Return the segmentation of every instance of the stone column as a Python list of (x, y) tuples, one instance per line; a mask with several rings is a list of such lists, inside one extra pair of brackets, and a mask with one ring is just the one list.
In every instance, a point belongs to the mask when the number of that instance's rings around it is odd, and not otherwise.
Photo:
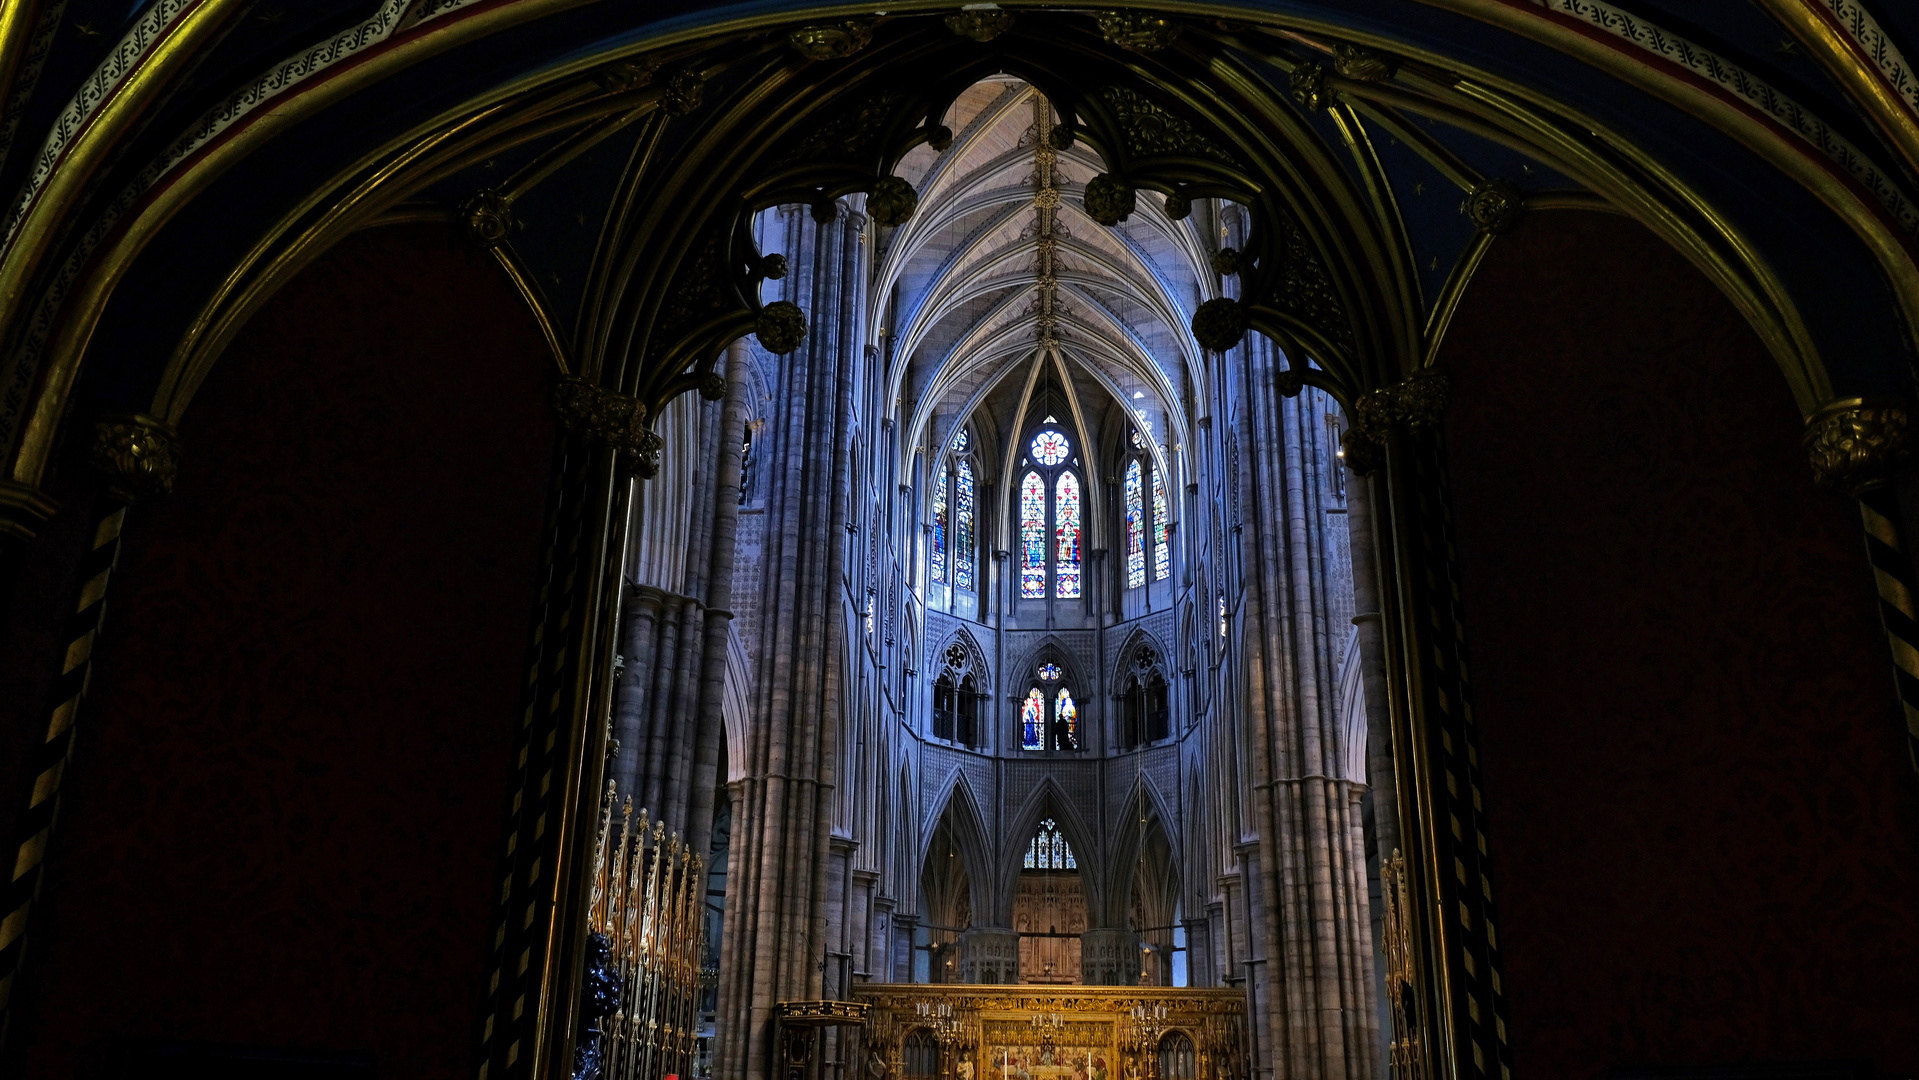
[(1250, 339), (1237, 350), (1242, 368), (1241, 485), (1249, 504), (1242, 543), (1246, 726), (1253, 739), (1251, 823), (1258, 832), (1257, 882), (1251, 882), (1268, 988), (1258, 1006), (1271, 1033), (1269, 1058), (1276, 1073), (1294, 1080), (1370, 1080), (1378, 1075), (1377, 1021), (1372, 974), (1372, 935), (1352, 781), (1342, 780), (1345, 736), (1337, 721), (1331, 612), (1334, 607), (1322, 543), (1325, 484), (1323, 457), (1305, 452), (1316, 435), (1317, 415), (1300, 396), (1284, 397), (1273, 384), (1283, 359), (1265, 339)]
[(732, 834), (728, 909), (721, 963), (717, 1076), (725, 1080), (765, 1077), (772, 1062), (774, 1006), (781, 1000), (816, 999), (824, 992), (820, 959), (838, 937), (831, 929), (828, 908), (828, 855), (844, 708), (841, 661), (847, 629), (848, 464), (853, 395), (864, 356), (860, 322), (864, 311), (863, 216), (841, 209), (834, 221), (822, 223), (797, 206), (778, 212), (762, 247), (786, 254), (792, 270), (782, 284), (785, 297), (807, 310), (807, 341), (782, 359), (773, 395), (778, 403), (767, 429), (765, 570), (760, 606), (763, 629), (747, 746), (739, 748), (744, 791)]

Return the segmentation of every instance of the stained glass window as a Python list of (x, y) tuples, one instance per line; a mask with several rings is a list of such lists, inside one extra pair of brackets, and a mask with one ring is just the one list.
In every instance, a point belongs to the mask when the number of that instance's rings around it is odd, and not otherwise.
[(1026, 598), (1044, 598), (1046, 586), (1046, 562), (1045, 484), (1037, 472), (1030, 472), (1022, 479), (1020, 493), (1021, 547), (1022, 553), (1021, 576), (1021, 597)]
[(1144, 444), (1140, 431), (1136, 428), (1131, 431), (1130, 436), (1131, 445), (1136, 449), (1144, 449)]
[(1051, 682), (1060, 680), (1063, 671), (1057, 664), (1048, 663), (1040, 666), (1037, 670), (1038, 677), (1043, 681)]
[(1069, 689), (1062, 687), (1056, 694), (1056, 718), (1064, 723), (1067, 735), (1070, 739), (1070, 747), (1066, 744), (1055, 748), (1060, 749), (1078, 749), (1080, 741), (1077, 707)]
[(1221, 640), (1226, 639), (1228, 626), (1226, 602), (1224, 589), (1219, 589), (1217, 602), (1218, 610), (1218, 634)]
[(1055, 596), (1062, 598), (1078, 598), (1081, 591), (1081, 526), (1079, 482), (1073, 472), (1061, 473), (1056, 483), (1055, 518), (1056, 549), (1055, 556)]
[(1075, 855), (1053, 819), (1048, 818), (1041, 822), (1025, 856), (1023, 863), (1024, 869), (1051, 870), (1068, 870), (1077, 868)]
[(1021, 711), (1022, 735), (1022, 749), (1039, 750), (1044, 748), (1043, 724), (1044, 712), (1044, 697), (1038, 687), (1033, 687), (1024, 701)]
[(1154, 547), (1154, 580), (1162, 580), (1168, 577), (1170, 570), (1170, 547), (1168, 537), (1167, 498), (1162, 474), (1155, 469), (1152, 476), (1153, 535)]
[(961, 589), (972, 590), (974, 586), (975, 560), (974, 546), (975, 500), (974, 478), (969, 460), (963, 458), (958, 461), (956, 474), (955, 509), (956, 542), (952, 554), (954, 584)]
[(1125, 531), (1127, 588), (1137, 588), (1145, 585), (1145, 529), (1141, 463), (1136, 459), (1129, 463), (1124, 480)]
[(1056, 466), (1065, 460), (1070, 451), (1066, 437), (1059, 431), (1049, 430), (1040, 432), (1034, 439), (1031, 445), (1032, 456), (1041, 464), (1048, 467)]
[(946, 477), (942, 475), (936, 480), (933, 507), (933, 526), (930, 556), (932, 581), (944, 584), (947, 580), (947, 552), (948, 488)]
[(967, 450), (968, 446), (968, 435), (966, 430), (962, 427), (957, 431), (952, 444), (954, 450), (958, 452), (963, 452)]

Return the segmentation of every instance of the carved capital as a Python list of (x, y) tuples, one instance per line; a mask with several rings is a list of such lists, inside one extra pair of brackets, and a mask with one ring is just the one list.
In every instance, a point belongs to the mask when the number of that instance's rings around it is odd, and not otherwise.
[(698, 109), (703, 101), (704, 75), (695, 69), (681, 69), (670, 75), (665, 82), (660, 103), (662, 110), (673, 116), (684, 116)]
[(807, 328), (805, 315), (797, 305), (789, 301), (776, 301), (763, 307), (756, 320), (755, 336), (763, 348), (776, 355), (791, 352), (804, 342)]
[(1134, 186), (1109, 173), (1101, 173), (1087, 182), (1084, 190), (1083, 203), (1088, 215), (1101, 225), (1114, 226), (1125, 220), (1137, 207), (1137, 193)]
[(1244, 305), (1231, 297), (1219, 297), (1204, 302), (1195, 312), (1192, 319), (1192, 331), (1199, 344), (1212, 351), (1225, 352), (1237, 345), (1243, 337), (1248, 327), (1248, 318)]
[(789, 41), (795, 50), (808, 59), (822, 61), (841, 59), (856, 54), (871, 42), (872, 20), (856, 19), (810, 26), (791, 31)]
[(1335, 51), (1335, 68), (1341, 76), (1357, 81), (1370, 82), (1383, 82), (1391, 79), (1398, 71), (1398, 60), (1389, 54), (1370, 48), (1349, 44), (1339, 44)]
[(896, 227), (904, 224), (910, 219), (917, 208), (919, 200), (917, 193), (908, 181), (897, 176), (888, 176), (881, 179), (869, 194), (866, 203), (867, 212), (876, 224), (886, 227)]
[(1855, 497), (1888, 484), (1893, 468), (1910, 455), (1912, 442), (1912, 412), (1905, 403), (1853, 399), (1830, 403), (1810, 417), (1801, 443), (1807, 451), (1816, 482), (1824, 486)]
[(177, 478), (181, 449), (178, 434), (170, 425), (154, 417), (138, 413), (100, 418), (95, 424), (89, 451), (89, 463), (109, 480), (107, 492), (115, 498), (131, 503), (169, 494)]
[(600, 387), (582, 378), (569, 375), (555, 386), (552, 403), (562, 428), (592, 444), (614, 449), (619, 456), (619, 467), (623, 472), (649, 478), (657, 473), (659, 453), (664, 441), (646, 426), (648, 411), (645, 405), (634, 399)]
[(1180, 25), (1167, 18), (1140, 12), (1107, 11), (1096, 14), (1097, 21), (1103, 35), (1108, 42), (1132, 51), (1145, 53), (1158, 51), (1170, 46), (1179, 35)]
[(1296, 66), (1289, 77), (1289, 87), (1294, 99), (1308, 111), (1315, 112), (1331, 108), (1337, 101), (1335, 92), (1328, 84), (1326, 67), (1321, 63), (1309, 61)]
[(1466, 199), (1464, 209), (1467, 215), (1481, 232), (1493, 235), (1504, 233), (1516, 225), (1523, 216), (1525, 207), (1524, 194), (1508, 180), (1493, 178), (1475, 186)]
[(945, 17), (945, 24), (954, 34), (982, 43), (990, 41), (1012, 28), (1015, 20), (1014, 12), (995, 9), (975, 9), (962, 11)]
[(1385, 447), (1357, 428), (1352, 428), (1342, 434), (1340, 454), (1348, 469), (1358, 476), (1369, 476), (1384, 464)]

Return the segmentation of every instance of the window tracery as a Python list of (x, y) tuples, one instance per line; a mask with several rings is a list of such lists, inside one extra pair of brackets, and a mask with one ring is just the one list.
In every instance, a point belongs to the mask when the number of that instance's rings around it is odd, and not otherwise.
[(1084, 493), (1070, 439), (1058, 429), (1044, 428), (1031, 437), (1024, 465), (1029, 466), (1019, 486), (1020, 558), (1020, 598), (1025, 599), (1075, 599), (1083, 596), (1083, 527)]
[(1022, 748), (1028, 750), (1039, 750), (1044, 748), (1044, 734), (1042, 729), (1044, 721), (1045, 699), (1039, 687), (1033, 686), (1022, 704), (1021, 715), (1022, 737)]
[[(957, 463), (955, 485), (955, 544), (952, 556), (954, 584), (957, 588), (971, 591), (975, 588), (975, 489), (973, 471), (968, 458), (960, 458)], [(965, 432), (961, 431), (961, 445), (963, 449)]]
[(1154, 469), (1152, 475), (1151, 487), (1152, 491), (1154, 554), (1154, 580), (1164, 580), (1170, 575), (1170, 546), (1168, 538), (1168, 508), (1164, 480), (1160, 470)]
[[(1140, 461), (1136, 458), (1127, 465), (1123, 486), (1124, 492), (1127, 588), (1137, 588), (1145, 585), (1145, 512), (1142, 494), (1142, 471)], [(1135, 430), (1134, 439), (1136, 446), (1139, 438)]]
[(943, 584), (947, 582), (947, 537), (948, 499), (946, 478), (942, 474), (935, 483), (932, 519), (932, 537), (930, 553), (931, 577), (935, 583)]
[(1044, 598), (1046, 589), (1046, 560), (1045, 541), (1046, 491), (1044, 482), (1035, 470), (1023, 477), (1020, 490), (1021, 547), (1022, 553), (1021, 580), (1021, 597), (1029, 599)]
[(1077, 869), (1076, 857), (1069, 843), (1059, 829), (1054, 819), (1048, 817), (1040, 823), (1023, 862), (1023, 869), (1050, 870), (1070, 870)]
[(1055, 512), (1057, 547), (1055, 558), (1055, 596), (1062, 598), (1078, 598), (1081, 594), (1081, 550), (1080, 489), (1077, 477), (1071, 471), (1061, 473), (1056, 483)]

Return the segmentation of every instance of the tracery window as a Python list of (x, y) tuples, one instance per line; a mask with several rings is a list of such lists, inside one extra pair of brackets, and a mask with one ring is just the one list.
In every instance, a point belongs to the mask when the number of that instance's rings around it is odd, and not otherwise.
[[(975, 487), (972, 467), (968, 458), (960, 458), (956, 468), (955, 515), (955, 545), (953, 555), (954, 584), (958, 588), (971, 591), (975, 588)], [(965, 433), (962, 429), (959, 446), (963, 449)]]
[[(1145, 454), (1137, 454), (1128, 462), (1123, 479), (1123, 520), (1126, 548), (1126, 588), (1139, 588), (1147, 583), (1148, 548), (1150, 544), (1152, 580), (1164, 580), (1170, 576), (1170, 515), (1164, 475)], [(1145, 442), (1136, 428), (1133, 432), (1134, 446), (1139, 449)]]
[(1154, 580), (1164, 580), (1170, 575), (1170, 554), (1167, 500), (1163, 476), (1159, 470), (1154, 470), (1152, 477), (1153, 531), (1154, 543)]
[(1021, 707), (1022, 749), (1039, 750), (1044, 748), (1044, 726), (1045, 702), (1044, 695), (1036, 685), (1030, 690)]
[(1063, 434), (1056, 430), (1046, 430), (1035, 436), (1031, 445), (1032, 456), (1042, 465), (1049, 467), (1057, 466), (1066, 459), (1070, 451), (1069, 443)]
[(1044, 751), (1078, 750), (1082, 744), (1079, 707), (1061, 665), (1052, 659), (1035, 666), (1032, 672), (1033, 683), (1020, 708), (1020, 745), (1023, 750)]
[(1055, 820), (1048, 817), (1041, 822), (1032, 841), (1023, 863), (1023, 869), (1052, 870), (1068, 870), (1077, 869), (1076, 858), (1069, 843), (1060, 831)]
[[(1137, 588), (1145, 585), (1145, 513), (1142, 492), (1142, 469), (1138, 459), (1133, 459), (1127, 466), (1124, 483), (1127, 588)], [(1133, 435), (1136, 445), (1139, 437), (1136, 430)]]
[(1026, 473), (1022, 481), (1020, 492), (1021, 547), (1022, 551), (1021, 594), (1023, 598), (1044, 598), (1046, 589), (1046, 555), (1045, 546), (1046, 524), (1046, 485), (1037, 471)]
[(933, 480), (929, 561), (930, 579), (937, 584), (951, 584), (957, 589), (972, 591), (976, 588), (977, 493), (974, 470), (970, 457), (965, 455), (969, 442), (966, 430), (962, 428), (956, 432), (951, 444), (954, 453), (941, 474)]
[(1063, 472), (1056, 482), (1055, 511), (1055, 529), (1057, 540), (1055, 563), (1055, 596), (1062, 598), (1076, 598), (1080, 596), (1081, 546), (1081, 503), (1079, 483), (1073, 472)]
[(1019, 485), (1020, 561), (1020, 598), (1025, 599), (1074, 599), (1083, 596), (1084, 492), (1069, 438), (1059, 430), (1048, 428), (1037, 432), (1028, 444), (1027, 470)]
[(947, 563), (947, 542), (948, 496), (946, 478), (942, 475), (936, 480), (932, 517), (932, 537), (930, 554), (931, 576), (935, 583), (945, 584), (948, 580)]
[(1063, 686), (1057, 693), (1055, 703), (1055, 720), (1056, 726), (1054, 737), (1057, 749), (1076, 749), (1080, 744), (1077, 706), (1069, 689)]

